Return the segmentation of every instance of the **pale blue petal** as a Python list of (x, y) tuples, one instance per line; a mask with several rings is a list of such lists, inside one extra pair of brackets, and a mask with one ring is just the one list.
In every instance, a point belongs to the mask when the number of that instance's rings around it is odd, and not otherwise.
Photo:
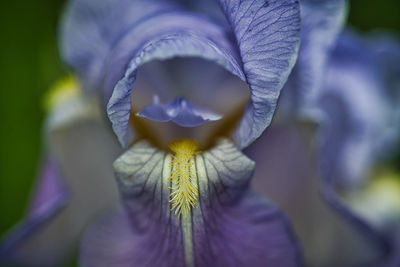
[(300, 1), (301, 11), (301, 42), (299, 56), (295, 66), (283, 91), (280, 104), (289, 117), (295, 114), (300, 117), (315, 117), (319, 114), (312, 114), (315, 110), (316, 101), (322, 86), (326, 63), (332, 50), (335, 46), (338, 36), (342, 30), (347, 12), (347, 0), (325, 0), (323, 1), (309, 0)]
[(143, 1), (132, 0), (70, 0), (63, 17), (60, 30), (61, 30), (60, 43), (62, 58), (81, 76), (85, 90), (98, 90), (100, 86), (101, 78), (104, 66), (107, 60), (107, 57), (115, 44), (132, 25), (139, 22), (148, 17), (170, 9), (171, 7), (152, 0), (146, 1), (146, 8), (140, 8), (139, 4), (143, 5)]
[(399, 138), (399, 131), (393, 131), (393, 127), (397, 128), (398, 122), (396, 112), (399, 101), (398, 94), (394, 93), (399, 87), (393, 74), (398, 70), (392, 66), (400, 64), (400, 46), (394, 42), (384, 45), (396, 49), (387, 49), (382, 46), (378, 47), (374, 45), (383, 45), (380, 41), (357, 36), (350, 32), (343, 32), (330, 60), (320, 102), (320, 107), (325, 117), (320, 132), (320, 167), (322, 178), (322, 194), (327, 203), (348, 222), (367, 237), (371, 244), (376, 245), (376, 250), (385, 255), (375, 266), (398, 266), (398, 239), (396, 231), (392, 231), (389, 235), (376, 227), (369, 221), (355, 213), (341, 198), (338, 192), (338, 188), (348, 189), (365, 181), (368, 177), (370, 171), (386, 156), (391, 153), (391, 149)]
[[(113, 92), (107, 106), (107, 113), (113, 125), (114, 130), (122, 144), (126, 144), (131, 138), (128, 134), (129, 126), (128, 124), (131, 110), (131, 93), (136, 77), (136, 71), (139, 66), (149, 61), (157, 59), (166, 59), (178, 56), (195, 56), (214, 61), (241, 78), (245, 79), (235, 55), (234, 49), (225, 37), (225, 33), (217, 26), (205, 19), (184, 13), (174, 13), (156, 17), (151, 19), (148, 26), (155, 24), (162, 25), (153, 31), (150, 36), (142, 36), (143, 40), (146, 44), (139, 43), (137, 35), (145, 29), (142, 28), (149, 28), (145, 25), (140, 25), (129, 33), (120, 44), (112, 58), (109, 65), (110, 71), (105, 81), (106, 91)], [(123, 60), (128, 64), (126, 71), (121, 67), (125, 65), (120, 61)], [(197, 29), (197, 25), (202, 25), (201, 29)], [(127, 47), (135, 47), (134, 44), (137, 44), (136, 49)], [(133, 53), (133, 56), (125, 55)], [(124, 75), (121, 80), (120, 75)]]
[(233, 29), (242, 59), (244, 72), (251, 91), (251, 102), (246, 109), (242, 120), (235, 134), (235, 140), (240, 148), (246, 147), (259, 137), (270, 123), (275, 110), (280, 92), (295, 62), (300, 38), (300, 11), (299, 2), (295, 0), (241, 0), (235, 0), (231, 1), (219, 0), (221, 6)]
[[(278, 1), (244, 1), (240, 4), (236, 1), (220, 3), (224, 12), (232, 27), (232, 31), (226, 31), (224, 23), (218, 25), (203, 17), (162, 4), (158, 6), (152, 1), (101, 1), (98, 6), (89, 4), (84, 0), (77, 0), (70, 7), (65, 20), (63, 34), (64, 57), (92, 86), (104, 91), (105, 101), (108, 101), (107, 111), (115, 132), (122, 144), (126, 145), (131, 139), (129, 121), (131, 102), (130, 97), (136, 74), (137, 68), (149, 61), (157, 59), (167, 59), (178, 56), (201, 57), (215, 62), (243, 80), (249, 83), (251, 91), (251, 103), (248, 107), (236, 133), (236, 141), (239, 147), (245, 147), (257, 138), (269, 124), (275, 109), (280, 90), (287, 78), (296, 58), (299, 41), (300, 16), (298, 2), (294, 0)], [(147, 8), (139, 8), (144, 4)]]
[(399, 137), (400, 113), (400, 70), (399, 66), (400, 60), (400, 40), (392, 33), (387, 33), (377, 32), (367, 37), (363, 40), (368, 46), (373, 56), (377, 62), (376, 71), (379, 72), (384, 82), (384, 92), (388, 101), (387, 105), (391, 107), (388, 114), (390, 123), (387, 128), (387, 133), (391, 132), (392, 135), (387, 139), (389, 140), (387, 148), (391, 147), (393, 143), (393, 139), (398, 139)]
[[(85, 80), (89, 83), (104, 90), (104, 100), (108, 101), (107, 112), (112, 123), (113, 128), (121, 143), (125, 145), (131, 140), (130, 129), (128, 124), (131, 108), (130, 94), (136, 78), (136, 70), (141, 65), (155, 59), (167, 59), (178, 56), (186, 56), (199, 57), (213, 61), (224, 67), (232, 73), (245, 80), (240, 64), (238, 53), (225, 31), (221, 27), (204, 17), (161, 4), (157, 4), (152, 1), (102, 1), (98, 4), (91, 4), (83, 0), (76, 0), (70, 7), (65, 20), (63, 34), (64, 54), (68, 62), (78, 70)], [(98, 50), (92, 48), (89, 44), (101, 46), (100, 52), (93, 53)]]
[(341, 34), (338, 44), (333, 53), (325, 76), (324, 87), (320, 99), (320, 108), (325, 118), (321, 128), (320, 135), (322, 149), (321, 154), (324, 160), (335, 166), (332, 170), (335, 174), (336, 179), (348, 185), (356, 183), (364, 179), (370, 166), (385, 155), (399, 137), (396, 127), (398, 120), (396, 113), (396, 101), (400, 103), (399, 98), (395, 99), (391, 93), (396, 90), (386, 81), (381, 60), (368, 45), (365, 41), (349, 32)]

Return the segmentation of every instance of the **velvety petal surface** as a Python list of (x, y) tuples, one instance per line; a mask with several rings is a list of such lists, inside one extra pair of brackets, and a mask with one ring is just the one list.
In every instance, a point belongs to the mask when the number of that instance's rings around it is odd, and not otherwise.
[(150, 146), (145, 142), (139, 142), (123, 154), (114, 164), (125, 209), (117, 211), (94, 224), (87, 233), (81, 248), (81, 262), (83, 266), (230, 266), (299, 266), (300, 262), (299, 250), (286, 220), (280, 212), (265, 200), (248, 190), (248, 184), (255, 164), (239, 152), (232, 143), (224, 140), (211, 150), (194, 155), (190, 160), (192, 164), (190, 170), (198, 191), (197, 203), (192, 207), (189, 213), (183, 213), (178, 217), (171, 208), (171, 196), (175, 181), (169, 179), (174, 163), (171, 155)]
[(283, 108), (282, 112), (288, 112), (289, 117), (294, 114), (301, 117), (314, 117), (319, 115), (314, 113), (316, 102), (321, 88), (326, 68), (326, 64), (335, 45), (338, 37), (343, 27), (347, 11), (347, 0), (300, 0), (301, 14), (301, 42), (299, 56), (295, 66), (283, 91), (280, 103)]
[(188, 100), (182, 97), (178, 97), (171, 101), (167, 104), (160, 104), (158, 96), (154, 97), (152, 105), (144, 108), (136, 115), (155, 121), (164, 122), (172, 121), (177, 124), (181, 126), (187, 127), (191, 127), (198, 126), (208, 121), (214, 121), (218, 120), (222, 118), (222, 116), (204, 108), (199, 106), (195, 105)]
[(234, 0), (230, 1), (224, 0), (219, 0), (220, 5), (232, 27), (242, 59), (244, 72), (251, 91), (251, 102), (246, 109), (235, 135), (235, 140), (240, 148), (246, 147), (259, 137), (270, 123), (275, 110), (280, 91), (285, 83), (297, 57), (297, 51), (300, 39), (300, 12), (299, 2), (295, 0), (282, 1), (278, 0), (246, 0), (242, 1)]
[(236, 132), (236, 141), (240, 147), (244, 147), (256, 139), (268, 125), (272, 117), (280, 91), (295, 61), (299, 39), (300, 18), (298, 2), (293, 0), (283, 1), (266, 1), (220, 2), (222, 8), (233, 29), (226, 31), (225, 23), (217, 24), (200, 14), (190, 13), (186, 10), (150, 1), (101, 1), (99, 5), (89, 4), (87, 0), (77, 0), (71, 4), (64, 23), (63, 46), (64, 58), (83, 75), (84, 80), (98, 88), (103, 88), (107, 104), (107, 112), (120, 142), (125, 146), (133, 137), (128, 124), (131, 108), (131, 92), (135, 82), (137, 68), (149, 61), (159, 59), (167, 59), (178, 56), (197, 57), (213, 61), (248, 83), (251, 91), (251, 101)]

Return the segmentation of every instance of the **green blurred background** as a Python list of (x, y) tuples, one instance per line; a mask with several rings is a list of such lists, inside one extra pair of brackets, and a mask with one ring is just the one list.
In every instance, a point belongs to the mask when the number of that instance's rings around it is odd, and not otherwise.
[(29, 1), (30, 0), (16, 1), (6, 0), (8, 1), (0, 1), (0, 235), (22, 218), (36, 175), (39, 170), (38, 165), (40, 161), (41, 147), (42, 142), (41, 138), (42, 124), (45, 115), (42, 103), (42, 96), (49, 86), (66, 72), (59, 60), (57, 45), (57, 24), (65, 1), (53, 0)]
[[(0, 6), (0, 130), (0, 236), (22, 218), (29, 198), (31, 189), (39, 169), (42, 142), (41, 138), (42, 124), (45, 115), (42, 106), (42, 96), (53, 82), (67, 73), (66, 68), (61, 64), (57, 48), (57, 34), (58, 20), (62, 12), (65, 0), (48, 0), (34, 1), (22, 0), (18, 1), (2, 0)], [(373, 0), (354, 0), (350, 2), (349, 25), (364, 32), (379, 28), (393, 29), (396, 34), (400, 35), (400, 2), (396, 0), (377, 1)]]

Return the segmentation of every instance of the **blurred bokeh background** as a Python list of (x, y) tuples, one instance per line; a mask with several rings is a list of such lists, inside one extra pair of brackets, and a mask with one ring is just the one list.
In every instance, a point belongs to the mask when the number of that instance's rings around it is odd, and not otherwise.
[[(65, 0), (47, 0), (35, 1), (21, 0), (19, 1), (0, 1), (0, 166), (0, 235), (4, 234), (11, 227), (22, 218), (39, 168), (42, 141), (41, 137), (43, 120), (45, 115), (43, 104), (43, 95), (53, 82), (67, 73), (66, 67), (62, 65), (58, 54), (57, 33), (58, 22), (61, 15)], [(396, 0), (377, 1), (373, 0), (351, 0), (350, 5), (350, 11), (348, 24), (353, 28), (362, 32), (367, 32), (378, 29), (388, 29), (400, 38), (400, 2)], [(394, 166), (400, 167), (400, 152), (393, 162)]]

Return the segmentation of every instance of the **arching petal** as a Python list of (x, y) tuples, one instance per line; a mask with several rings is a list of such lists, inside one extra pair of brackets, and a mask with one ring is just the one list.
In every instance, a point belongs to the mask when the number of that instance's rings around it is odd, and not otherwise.
[[(64, 28), (64, 38), (65, 54), (68, 61), (78, 70), (82, 69), (83, 79), (97, 81), (98, 85), (101, 79), (106, 103), (108, 100), (107, 111), (114, 130), (120, 141), (124, 145), (132, 139), (128, 123), (131, 107), (130, 94), (136, 78), (136, 71), (139, 66), (149, 61), (157, 59), (167, 59), (178, 56), (186, 56), (199, 57), (216, 62), (243, 80), (245, 78), (240, 66), (240, 60), (236, 49), (230, 40), (225, 30), (205, 17), (160, 4), (158, 6), (152, 1), (114, 1), (107, 4), (107, 8), (101, 9), (102, 5), (88, 5), (87, 1), (77, 1), (71, 4)], [(101, 56), (95, 55), (81, 51), (87, 49), (88, 43), (97, 42), (102, 43)], [(89, 26), (78, 28), (77, 23), (82, 24), (87, 21), (87, 26), (92, 24), (93, 30), (85, 36)], [(89, 64), (83, 64), (79, 57), (72, 55), (81, 54), (91, 58), (83, 60)], [(83, 16), (89, 11), (94, 13), (85, 20)], [(92, 65), (96, 70), (102, 66), (100, 70), (90, 71)], [(118, 16), (118, 22), (114, 24), (115, 16)], [(76, 48), (78, 43), (84, 48)], [(153, 7), (156, 11), (150, 12)], [(96, 82), (88, 82), (96, 85)], [(83, 36), (87, 38), (78, 39)]]
[[(165, 36), (158, 36), (154, 39), (147, 46), (140, 50), (141, 52), (130, 61), (130, 65), (127, 70), (124, 77), (116, 85), (107, 106), (107, 113), (113, 125), (114, 132), (116, 133), (121, 143), (125, 145), (130, 141), (128, 120), (129, 121), (131, 109), (131, 93), (136, 76), (136, 71), (140, 64), (143, 64), (149, 60), (169, 58), (175, 56), (200, 56), (218, 62), (240, 77), (243, 77), (239, 66), (236, 60), (231, 55), (231, 53), (225, 53), (209, 40), (202, 37), (198, 38), (191, 34), (178, 33)], [(115, 75), (115, 69), (111, 62), (112, 75), (114, 78), (119, 77)], [(196, 23), (204, 24), (204, 22), (198, 21)], [(168, 19), (175, 19), (176, 15)], [(188, 23), (182, 22), (178, 22), (181, 23), (188, 25)], [(132, 35), (131, 38), (133, 38), (137, 35)], [(114, 83), (110, 83), (111, 87)], [(160, 21), (161, 24), (165, 23)], [(114, 63), (120, 65), (116, 62)]]
[(69, 2), (63, 17), (61, 27), (60, 45), (63, 59), (76, 70), (83, 80), (85, 90), (96, 90), (100, 86), (102, 71), (107, 60), (107, 57), (115, 44), (132, 25), (139, 22), (148, 17), (170, 9), (171, 7), (152, 0), (147, 1), (146, 8), (140, 8), (139, 4), (143, 4), (143, 1), (117, 0), (100, 0), (96, 1), (88, 0), (73, 0)]
[(298, 1), (292, 0), (281, 1), (277, 0), (247, 0), (243, 1), (235, 0), (231, 1), (219, 0), (220, 4), (228, 20), (233, 28), (242, 59), (244, 71), (251, 90), (251, 101), (246, 110), (243, 118), (235, 134), (236, 141), (242, 149), (258, 138), (270, 123), (275, 110), (279, 94), (295, 62), (300, 38), (300, 9)]
[[(167, 59), (178, 56), (201, 57), (215, 62), (250, 84), (252, 102), (249, 106), (236, 133), (236, 140), (239, 147), (245, 147), (257, 138), (268, 125), (272, 117), (280, 91), (295, 61), (299, 39), (300, 18), (298, 2), (294, 0), (282, 1), (245, 1), (240, 4), (236, 1), (220, 3), (224, 12), (232, 26), (233, 33), (226, 33), (225, 28), (201, 16), (164, 5), (157, 6), (153, 1), (132, 1), (128, 3), (122, 0), (112, 2), (102, 1), (100, 5), (90, 5), (84, 0), (77, 0), (71, 5), (64, 24), (64, 54), (67, 61), (83, 74), (85, 79), (96, 85), (102, 84), (106, 102), (109, 98), (107, 111), (115, 132), (122, 144), (125, 145), (133, 138), (128, 123), (131, 107), (130, 93), (135, 82), (137, 68), (146, 62), (157, 59)], [(95, 43), (98, 49), (89, 48)], [(115, 16), (118, 16), (118, 22), (114, 24)], [(138, 10), (147, 10), (141, 14)]]
[(183, 214), (179, 217), (171, 210), (170, 198), (171, 192), (171, 156), (150, 146), (146, 142), (137, 143), (118, 159), (114, 164), (125, 209), (106, 217), (94, 225), (88, 232), (81, 248), (82, 264), (87, 267), (94, 266), (211, 266), (300, 266), (299, 250), (283, 215), (266, 201), (248, 190), (247, 186), (255, 164), (241, 154), (231, 142), (221, 141), (217, 147), (204, 153), (195, 155), (192, 159), (198, 191), (198, 202), (187, 215)]
[[(226, 38), (224, 32), (216, 25), (202, 18), (184, 13), (174, 13), (170, 14), (165, 14), (152, 18), (144, 25), (139, 25), (128, 33), (115, 50), (115, 52), (110, 60), (109, 67), (110, 71), (107, 76), (105, 83), (105, 89), (108, 93), (112, 91), (112, 95), (107, 106), (107, 113), (113, 125), (114, 130), (122, 144), (126, 144), (130, 140), (128, 123), (131, 109), (131, 91), (136, 78), (136, 71), (139, 66), (151, 60), (160, 59), (166, 59), (177, 56), (196, 56), (211, 60), (226, 68), (234, 74), (245, 79), (236, 58), (234, 49)], [(146, 29), (150, 29), (155, 25), (162, 25), (162, 27), (158, 27), (148, 35), (142, 36), (143, 39), (137, 37), (139, 33)], [(121, 61), (129, 62), (128, 68), (125, 70)], [(197, 25), (202, 25), (201, 29), (198, 29)], [(135, 44), (139, 45), (135, 48)]]
[(280, 104), (283, 108), (283, 112), (287, 112), (289, 117), (296, 114), (301, 117), (314, 117), (319, 115), (311, 113), (316, 112), (315, 107), (319, 93), (321, 89), (327, 61), (330, 57), (330, 53), (335, 46), (338, 36), (342, 30), (347, 12), (347, 0), (327, 0), (323, 1), (307, 0), (300, 1), (301, 13), (301, 42), (299, 56), (295, 66), (283, 91)]

